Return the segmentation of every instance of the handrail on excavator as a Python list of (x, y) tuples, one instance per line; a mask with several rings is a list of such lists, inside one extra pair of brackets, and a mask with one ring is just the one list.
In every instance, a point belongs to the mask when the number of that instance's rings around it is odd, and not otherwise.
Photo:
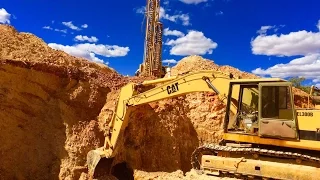
[[(320, 88), (319, 88), (314, 85), (312, 85), (310, 89), (310, 91), (308, 97), (308, 108), (310, 108), (310, 100), (311, 98), (314, 102), (317, 101), (319, 102), (320, 100), (320, 96), (318, 95), (313, 95), (313, 93), (317, 92), (315, 93), (320, 94)], [(313, 104), (316, 105), (316, 103)]]

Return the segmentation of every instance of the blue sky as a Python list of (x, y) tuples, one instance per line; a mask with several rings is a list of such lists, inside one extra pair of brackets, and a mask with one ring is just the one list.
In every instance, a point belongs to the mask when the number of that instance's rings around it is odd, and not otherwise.
[[(264, 76), (282, 77), (303, 76), (314, 83), (320, 82), (320, 0), (208, 0), (161, 0), (161, 21), (166, 29), (163, 38), (163, 60), (179, 60), (188, 55), (196, 54), (215, 61), (219, 65), (230, 65), (244, 71), (251, 72)], [(59, 0), (46, 2), (38, 0), (29, 1), (7, 0), (0, 0), (0, 23), (12, 24), (18, 31), (30, 32), (41, 38), (53, 48), (60, 49), (77, 56), (82, 56), (95, 61), (103, 61), (120, 73), (132, 75), (143, 61), (144, 41), (144, 32), (145, 26), (141, 12), (146, 4), (146, 0), (106, 1), (96, 0), (86, 1), (82, 0), (78, 1), (73, 0), (65, 1)]]

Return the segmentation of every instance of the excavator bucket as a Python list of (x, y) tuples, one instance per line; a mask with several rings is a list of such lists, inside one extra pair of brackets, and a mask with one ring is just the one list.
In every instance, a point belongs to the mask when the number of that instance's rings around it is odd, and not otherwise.
[(112, 174), (111, 173), (111, 171), (113, 160), (113, 158), (107, 158), (106, 156), (106, 152), (101, 148), (100, 148), (93, 150), (89, 151), (87, 155), (87, 159), (88, 171), (89, 179), (93, 179), (95, 177), (99, 177)]

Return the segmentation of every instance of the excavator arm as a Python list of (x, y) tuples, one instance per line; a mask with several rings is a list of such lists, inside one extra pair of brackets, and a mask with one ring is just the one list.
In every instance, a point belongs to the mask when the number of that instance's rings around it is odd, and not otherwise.
[[(231, 74), (227, 74), (217, 71), (199, 71), (175, 77), (159, 79), (160, 80), (146, 81), (140, 84), (129, 83), (121, 89), (116, 108), (108, 127), (108, 131), (105, 140), (104, 146), (98, 149), (89, 152), (87, 158), (87, 162), (89, 170), (89, 175), (93, 176), (95, 169), (101, 158), (112, 158), (116, 155), (118, 143), (129, 121), (130, 112), (132, 111), (133, 107), (170, 98), (172, 98), (195, 92), (213, 92), (219, 95), (219, 96), (226, 104), (229, 87), (229, 80), (234, 79)], [(147, 86), (148, 85), (159, 85), (149, 90), (141, 93), (139, 93), (138, 89), (143, 86)], [(232, 105), (230, 110), (234, 113), (236, 113), (236, 106)]]

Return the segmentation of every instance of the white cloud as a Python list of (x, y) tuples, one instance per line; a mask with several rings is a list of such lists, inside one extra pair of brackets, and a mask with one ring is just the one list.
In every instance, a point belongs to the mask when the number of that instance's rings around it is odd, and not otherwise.
[[(190, 18), (188, 14), (185, 14), (181, 13), (173, 15), (169, 15), (163, 7), (160, 7), (159, 18), (160, 20), (164, 19), (169, 21), (177, 23), (178, 21), (182, 22), (183, 25), (186, 26), (190, 25)], [(146, 12), (146, 7), (144, 6), (139, 8), (136, 11), (136, 13), (141, 14), (145, 14)]]
[(122, 47), (115, 45), (92, 44), (87, 43), (83, 44), (77, 44), (72, 46), (64, 45), (54, 43), (50, 43), (48, 44), (51, 48), (64, 51), (69, 54), (74, 56), (81, 57), (85, 58), (92, 61), (97, 62), (103, 63), (103, 60), (96, 57), (96, 55), (100, 55), (106, 57), (115, 57), (126, 56), (129, 51), (129, 47)]
[(55, 28), (54, 30), (51, 26), (44, 26), (43, 29), (53, 30), (54, 31), (63, 33), (67, 33), (67, 29), (59, 29)]
[(84, 28), (88, 28), (88, 25), (86, 24), (84, 24), (80, 27)]
[(0, 23), (6, 24), (10, 24), (11, 22), (10, 23), (11, 14), (10, 14), (5, 10), (7, 9), (1, 8), (0, 11)]
[(314, 79), (314, 82), (319, 82), (320, 72), (320, 54), (314, 54), (310, 55), (295, 59), (285, 64), (277, 64), (273, 66), (266, 69), (258, 68), (252, 71), (252, 73), (263, 76), (268, 75), (275, 77), (285, 78), (292, 77), (304, 77), (307, 79)]
[(272, 31), (277, 32), (279, 29), (284, 27), (286, 25), (282, 25), (276, 26), (277, 25), (272, 26), (269, 25), (265, 26), (261, 26), (261, 28), (256, 32), (261, 35), (261, 36), (266, 35), (267, 31), (270, 30), (274, 30)]
[(213, 42), (210, 38), (205, 37), (203, 33), (201, 32), (193, 30), (188, 32), (188, 34), (175, 40), (170, 40), (165, 44), (172, 47), (170, 51), (171, 56), (172, 55), (183, 55), (181, 56), (190, 55), (199, 55), (212, 54), (213, 49), (217, 48), (217, 43)]
[(78, 27), (73, 24), (72, 21), (68, 21), (70, 22), (62, 22), (62, 24), (71, 29), (79, 31), (82, 29)]
[(165, 9), (164, 8), (160, 7), (159, 18), (161, 19), (165, 19), (173, 22), (177, 22), (178, 20), (181, 21), (184, 26), (186, 26), (190, 25), (190, 18), (188, 14), (184, 14), (182, 13), (174, 15), (171, 15), (167, 14)]
[(164, 63), (176, 64), (178, 62), (176, 60), (172, 59), (168, 59), (161, 61)]
[(188, 4), (198, 4), (203, 2), (207, 2), (209, 0), (179, 0), (182, 2)]
[(49, 26), (44, 26), (43, 29), (53, 30), (53, 28)]
[(98, 40), (99, 39), (94, 36), (89, 37), (87, 36), (78, 35), (75, 37), (75, 41), (84, 41), (93, 42), (97, 42)]
[(317, 53), (320, 53), (320, 32), (308, 32), (303, 30), (296, 32), (292, 32), (288, 34), (281, 34), (280, 36), (274, 35), (258, 35), (255, 39), (251, 41), (252, 50), (253, 54), (260, 55), (268, 55), (283, 56), (306, 55)]
[(136, 13), (141, 14), (145, 14), (146, 10), (146, 8), (147, 7), (143, 6), (141, 7), (137, 9), (136, 8)]
[(252, 49), (253, 54), (280, 56), (298, 56), (296, 55), (303, 56), (292, 60), (288, 63), (281, 63), (265, 69), (259, 68), (252, 71), (255, 74), (263, 76), (268, 75), (272, 77), (279, 77), (283, 78), (294, 77), (304, 77), (307, 79), (313, 79), (314, 83), (320, 82), (320, 32), (308, 32), (305, 30), (296, 32), (292, 32), (288, 34), (281, 34), (280, 36), (274, 35), (260, 35), (251, 41)]
[(67, 30), (65, 29), (56, 29), (58, 28), (54, 29), (54, 31), (58, 32), (67, 33)]
[(182, 22), (182, 25), (186, 26), (191, 25), (190, 22), (190, 18), (188, 14), (181, 14), (176, 16), (178, 16), (178, 20), (179, 18)]
[(115, 45), (109, 45), (97, 44), (99, 45), (86, 43), (84, 44), (80, 44), (76, 45), (76, 47), (84, 50), (90, 51), (96, 54), (107, 57), (115, 57), (126, 56), (129, 51), (129, 47), (122, 47)]
[(176, 36), (181, 37), (185, 35), (185, 34), (179, 31), (175, 30), (170, 30), (169, 28), (165, 28), (164, 31), (164, 36), (171, 36), (169, 35), (174, 36)]
[(261, 35), (265, 35), (268, 30), (273, 28), (276, 26), (261, 26), (260, 30), (257, 31), (257, 33)]
[(222, 15), (225, 14), (221, 11), (217, 12), (216, 13), (217, 17), (218, 15)]
[(71, 55), (79, 57), (82, 57), (92, 61), (97, 62), (103, 63), (103, 60), (99, 59), (100, 58), (95, 57), (95, 54), (91, 52), (75, 47), (77, 46), (72, 46), (64, 45), (53, 43), (49, 43), (48, 46), (54, 49), (63, 51)]
[(320, 32), (320, 18), (318, 21), (317, 27)]

